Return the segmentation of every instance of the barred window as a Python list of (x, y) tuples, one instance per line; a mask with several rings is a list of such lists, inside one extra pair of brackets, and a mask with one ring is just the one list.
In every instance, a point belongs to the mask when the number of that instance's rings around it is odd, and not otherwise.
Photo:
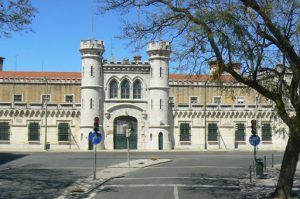
[(236, 124), (235, 139), (235, 141), (245, 141), (245, 124), (241, 123), (237, 123), (239, 124)]
[(90, 71), (91, 74), (90, 74), (93, 78), (94, 74), (94, 68), (95, 67), (91, 66)]
[(65, 95), (65, 102), (68, 103), (73, 103), (74, 99), (74, 96), (72, 95)]
[(45, 102), (49, 103), (50, 101), (50, 95), (49, 94), (47, 95), (43, 94), (42, 97), (42, 101), (43, 105)]
[(116, 81), (117, 80), (112, 80), (109, 87), (110, 89), (109, 94), (110, 98), (117, 98), (118, 96), (118, 85)]
[(190, 141), (190, 124), (188, 123), (181, 123), (180, 126), (180, 141)]
[(10, 126), (8, 122), (0, 122), (0, 140), (3, 141), (9, 141), (10, 139)]
[(33, 122), (29, 124), (28, 129), (28, 141), (40, 141), (40, 128), (39, 123), (35, 122)]
[(141, 82), (140, 80), (136, 80), (133, 85), (133, 98), (136, 99), (141, 99)]
[(218, 127), (216, 123), (209, 123), (208, 126), (208, 141), (218, 141)]
[(262, 141), (272, 141), (272, 137), (271, 126), (270, 124), (263, 124), (262, 127)]
[(129, 99), (130, 97), (130, 85), (128, 80), (126, 79), (122, 82), (121, 87), (121, 98)]
[(67, 123), (59, 123), (58, 128), (58, 141), (69, 141), (69, 124)]
[(14, 102), (22, 102), (22, 95), (17, 94), (15, 95), (14, 96)]
[(198, 97), (190, 97), (190, 104), (197, 104), (198, 102)]

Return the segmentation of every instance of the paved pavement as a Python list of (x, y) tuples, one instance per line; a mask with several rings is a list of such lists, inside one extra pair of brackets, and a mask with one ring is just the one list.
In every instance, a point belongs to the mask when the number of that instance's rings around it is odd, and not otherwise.
[(117, 178), (122, 178), (124, 174), (131, 172), (137, 171), (138, 169), (147, 167), (168, 162), (173, 161), (169, 159), (139, 159), (141, 160), (136, 160), (128, 162), (124, 162), (116, 165), (109, 166), (109, 167), (97, 172), (96, 175), (96, 179), (94, 179), (94, 175), (92, 175), (85, 179), (81, 179), (77, 181), (69, 187), (66, 190), (62, 195), (58, 197), (58, 199), (73, 198), (84, 198), (91, 197), (95, 195), (94, 191), (98, 188), (103, 185), (110, 180)]
[[(115, 152), (111, 153), (107, 152), (99, 153), (97, 157), (97, 180), (92, 180), (92, 162), (93, 154), (83, 153), (65, 153), (53, 152), (31, 153), (0, 153), (0, 198), (28, 199), (35, 198), (94, 198), (109, 199), (116, 198), (147, 199), (162, 198), (166, 199), (199, 198), (226, 198), (230, 199), (235, 198), (256, 198), (257, 193), (252, 193), (259, 184), (257, 180), (255, 183), (249, 184), (248, 175), (249, 165), (253, 159), (253, 154), (248, 152), (177, 152), (170, 152), (146, 153), (140, 152), (132, 153), (131, 167), (128, 168), (126, 160), (126, 153), (122, 152)], [(283, 154), (275, 152), (275, 163), (280, 163)], [(269, 158), (273, 152), (261, 152), (261, 155), (267, 155)], [(274, 180), (278, 175), (274, 174)]]

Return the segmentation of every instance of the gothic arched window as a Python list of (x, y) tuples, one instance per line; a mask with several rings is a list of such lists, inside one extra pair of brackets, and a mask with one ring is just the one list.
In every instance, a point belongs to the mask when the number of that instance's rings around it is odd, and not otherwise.
[(128, 80), (126, 79), (124, 80), (123, 81), (121, 85), (121, 98), (124, 99), (129, 99), (130, 97), (130, 85)]
[(118, 84), (116, 80), (112, 80), (109, 87), (109, 97), (112, 98), (117, 98), (118, 96)]
[(141, 99), (141, 91), (142, 89), (141, 82), (140, 80), (136, 80), (133, 85), (133, 98), (136, 99)]

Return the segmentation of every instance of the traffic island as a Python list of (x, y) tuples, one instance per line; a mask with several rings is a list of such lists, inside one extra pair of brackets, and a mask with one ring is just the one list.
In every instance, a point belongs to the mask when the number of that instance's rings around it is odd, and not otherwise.
[(126, 162), (110, 166), (96, 173), (96, 179), (94, 180), (92, 175), (87, 178), (78, 180), (65, 190), (63, 194), (57, 198), (60, 199), (69, 199), (82, 198), (86, 198), (95, 190), (110, 180), (114, 178), (120, 178), (124, 177), (124, 174), (135, 171), (147, 167), (173, 161), (169, 159), (154, 159), (150, 158), (152, 159), (146, 159), (134, 160), (130, 162), (130, 166), (129, 167), (128, 162)]

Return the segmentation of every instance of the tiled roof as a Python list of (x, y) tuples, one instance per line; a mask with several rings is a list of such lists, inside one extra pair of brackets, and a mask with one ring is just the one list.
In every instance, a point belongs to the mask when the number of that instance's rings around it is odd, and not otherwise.
[[(178, 80), (191, 81), (201, 81), (212, 80), (212, 76), (210, 75), (194, 75), (178, 74), (170, 74), (170, 80), (176, 80), (174, 81)], [(232, 81), (235, 79), (230, 75), (226, 75), (222, 74), (220, 79), (223, 81)]]
[(0, 78), (28, 78), (39, 79), (47, 77), (45, 78), (49, 79), (81, 79), (81, 73), (79, 72), (30, 72), (8, 71), (0, 71)]
[[(17, 71), (0, 71), (0, 78), (24, 78), (39, 79), (43, 78), (52, 79), (81, 79), (81, 72), (37, 72)], [(174, 81), (178, 80), (191, 81), (205, 81), (212, 78), (211, 77), (210, 75), (196, 75), (176, 74), (170, 74), (170, 80), (174, 80)], [(222, 75), (221, 78), (222, 81), (232, 81), (233, 77), (229, 75)]]

